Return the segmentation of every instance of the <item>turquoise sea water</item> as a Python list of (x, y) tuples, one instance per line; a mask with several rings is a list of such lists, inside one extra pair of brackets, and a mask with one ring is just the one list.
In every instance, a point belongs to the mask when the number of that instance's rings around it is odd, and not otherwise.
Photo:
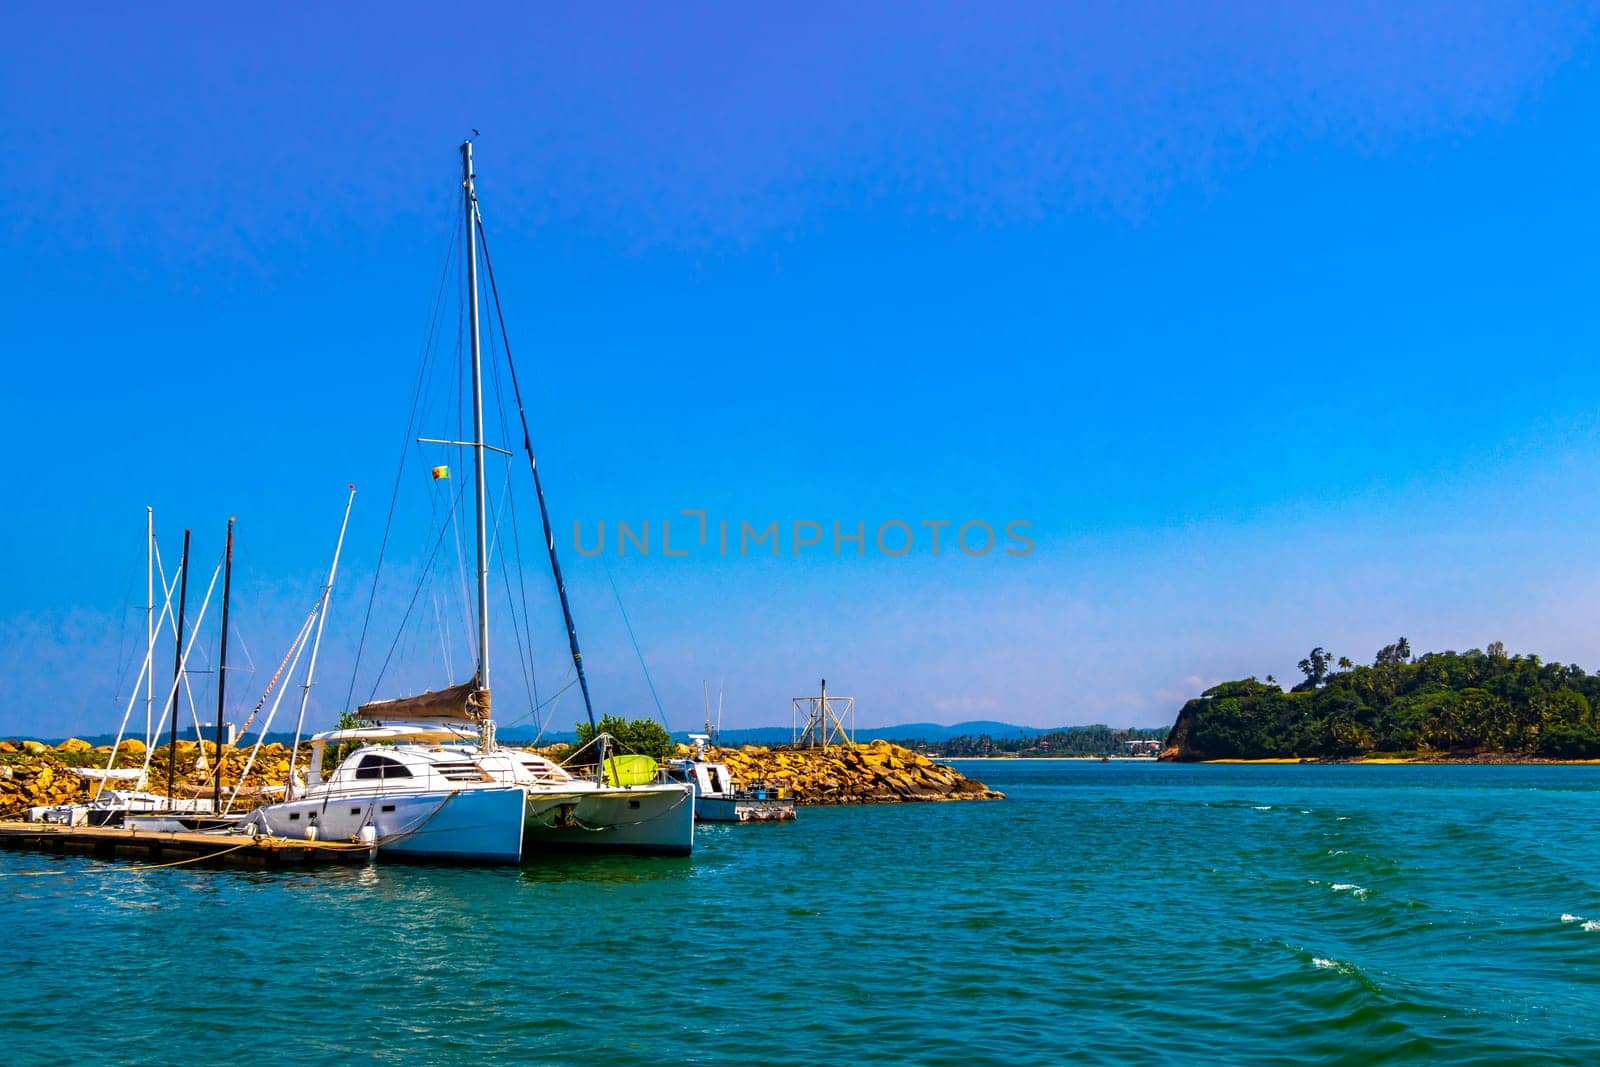
[(129, 873), (102, 862), (0, 852), (7, 942), (0, 971), (4, 1063), (349, 1063), (836, 1063), (1285, 1062), (1593, 1063), (1600, 1059), (1600, 767), (1176, 766), (1126, 762), (988, 762), (960, 766), (1010, 796), (1002, 802), (802, 810), (799, 822), (781, 826), (705, 827), (689, 860), (567, 859), (505, 871), (382, 866), (267, 873), (188, 868)]

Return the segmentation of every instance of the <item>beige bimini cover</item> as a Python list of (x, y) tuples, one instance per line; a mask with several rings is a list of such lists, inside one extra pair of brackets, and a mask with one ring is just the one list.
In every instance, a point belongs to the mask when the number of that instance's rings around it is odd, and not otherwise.
[(370, 702), (359, 707), (356, 712), (357, 718), (376, 723), (417, 722), (482, 721), (490, 717), (490, 691), (478, 687), (475, 682), (468, 682), (449, 688), (391, 700)]

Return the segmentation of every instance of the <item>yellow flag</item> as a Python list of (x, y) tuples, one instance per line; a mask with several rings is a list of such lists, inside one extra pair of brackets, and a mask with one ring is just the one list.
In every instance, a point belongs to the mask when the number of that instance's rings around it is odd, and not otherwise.
[(450, 474), (448, 466), (434, 466), (431, 471), (433, 480), (444, 480), (449, 478)]

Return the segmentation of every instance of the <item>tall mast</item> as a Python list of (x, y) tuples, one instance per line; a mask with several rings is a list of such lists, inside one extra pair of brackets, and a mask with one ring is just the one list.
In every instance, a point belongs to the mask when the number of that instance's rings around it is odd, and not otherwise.
[[(490, 709), (489, 696), (488, 559), (486, 518), (485, 463), (479, 309), (478, 298), (476, 208), (471, 140), (461, 144), (466, 241), (467, 276), (473, 405), (473, 444), (474, 450), (477, 552), (478, 647), (477, 684), (483, 715), (488, 718)], [(492, 744), (492, 733), (485, 729), (484, 744)]]
[(295, 773), (304, 721), (319, 651), (320, 643), (332, 588), (335, 580), (350, 513), (356, 489), (353, 483), (348, 486), (349, 494), (329, 572), (317, 609), (317, 624), (301, 698), (289, 768), (285, 795), (287, 799), (295, 799), (294, 792)]
[(167, 786), (168, 807), (172, 807), (175, 779), (179, 681), (182, 676), (184, 665), (184, 644), (183, 640), (191, 530), (185, 529), (182, 553), (180, 564), (180, 596), (178, 614), (173, 689), (169, 700), (170, 720), (169, 759)]
[(223, 775), (224, 709), (229, 627), (229, 616), (234, 519), (230, 516), (227, 526), (225, 554), (224, 584), (221, 619), (221, 644), (219, 656), (217, 686), (217, 717), (215, 741), (216, 760), (213, 813), (222, 811), (220, 801)]
[(143, 735), (144, 744), (151, 746), (154, 740), (151, 735), (153, 723), (153, 652), (155, 641), (155, 622), (153, 592), (154, 584), (154, 548), (153, 507), (147, 506), (147, 655), (146, 678), (146, 728)]

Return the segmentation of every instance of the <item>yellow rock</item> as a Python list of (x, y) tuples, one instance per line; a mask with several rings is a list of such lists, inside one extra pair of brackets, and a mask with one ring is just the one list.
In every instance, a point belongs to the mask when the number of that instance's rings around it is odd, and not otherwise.
[(68, 753), (76, 753), (92, 751), (93, 747), (87, 742), (74, 737), (66, 739), (56, 747), (57, 751)]
[(123, 740), (120, 744), (121, 751), (136, 755), (141, 755), (146, 751), (146, 747), (144, 743), (137, 739), (129, 738)]
[(49, 747), (38, 741), (27, 740), (22, 742), (23, 749), (28, 753), (38, 755), (49, 751)]

